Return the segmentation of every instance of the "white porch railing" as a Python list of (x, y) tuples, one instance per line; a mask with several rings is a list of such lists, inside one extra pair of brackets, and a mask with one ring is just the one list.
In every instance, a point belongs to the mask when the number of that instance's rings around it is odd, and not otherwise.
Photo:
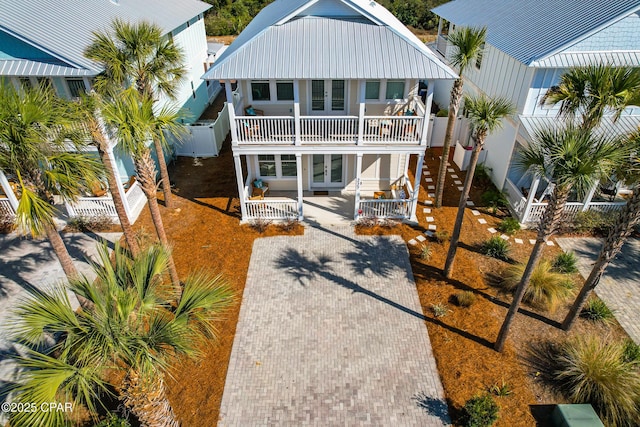
[[(592, 202), (588, 203), (586, 209), (583, 202), (568, 202), (565, 206), (563, 215), (565, 220), (572, 220), (579, 212), (592, 210), (604, 213), (616, 212), (622, 209), (626, 202)], [(523, 209), (522, 214), (518, 214), (518, 218), (521, 222), (526, 217), (526, 223), (538, 223), (541, 219), (548, 205), (548, 202), (537, 202), (531, 204), (526, 214)]]
[(0, 198), (0, 213), (9, 215), (11, 216), (15, 215), (15, 213), (8, 198)]
[(130, 220), (132, 224), (136, 221), (142, 210), (145, 206), (147, 202), (146, 197), (141, 187), (136, 180), (126, 192), (127, 203), (129, 207), (129, 211), (131, 216)]
[(409, 218), (411, 214), (411, 210), (412, 200), (408, 199), (375, 199), (373, 200), (360, 200), (358, 211), (359, 216), (364, 217), (387, 218), (393, 218), (402, 219)]
[(511, 206), (517, 214), (520, 220), (522, 220), (526, 206), (527, 201), (526, 199), (514, 183), (507, 178), (505, 181), (504, 190), (508, 201)]
[[(70, 217), (77, 216), (108, 216), (112, 218), (114, 222), (118, 221), (118, 216), (111, 195), (100, 197), (82, 197), (72, 204), (66, 204), (68, 214)], [(130, 222), (135, 222), (146, 202), (146, 198), (142, 190), (137, 181), (126, 191), (126, 199), (131, 215)]]
[(247, 219), (250, 220), (260, 219), (269, 220), (281, 220), (292, 219), (294, 220), (298, 218), (298, 209), (296, 200), (286, 199), (278, 199), (266, 198), (262, 200), (245, 200)]
[[(300, 132), (299, 139), (302, 144), (337, 143), (356, 144), (361, 137), (363, 144), (405, 144), (415, 145), (419, 144), (422, 133), (424, 118), (419, 116), (364, 116), (362, 126), (362, 136), (359, 135), (359, 118), (354, 116), (332, 116), (328, 117), (304, 116), (300, 118)], [(293, 144), (296, 138), (294, 117), (285, 116), (239, 116), (235, 118), (238, 137), (238, 144)]]

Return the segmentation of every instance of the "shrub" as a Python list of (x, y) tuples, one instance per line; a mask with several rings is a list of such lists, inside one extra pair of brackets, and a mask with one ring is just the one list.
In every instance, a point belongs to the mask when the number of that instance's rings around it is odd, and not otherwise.
[(441, 109), (436, 113), (436, 117), (448, 117), (448, 109)]
[(450, 311), (450, 310), (446, 304), (433, 304), (431, 307), (433, 313), (436, 318), (446, 316)]
[(566, 231), (570, 231), (580, 233), (594, 233), (594, 232), (606, 234), (615, 223), (617, 219), (617, 215), (607, 214), (591, 210), (589, 211), (580, 212), (573, 217), (573, 221), (569, 222)]
[(488, 207), (490, 211), (494, 212), (500, 208), (506, 207), (508, 202), (505, 195), (501, 192), (495, 189), (491, 189), (484, 192), (481, 196), (481, 200), (483, 204)]
[(594, 336), (587, 337), (579, 336), (574, 339), (561, 344), (552, 355), (550, 370), (551, 378), (572, 403), (591, 403), (606, 425), (617, 426), (636, 426), (640, 415), (640, 374), (635, 363), (626, 362), (624, 358), (625, 342), (611, 343)]
[(482, 164), (478, 164), (475, 169), (474, 176), (474, 183), (481, 188), (487, 188), (491, 183), (491, 175), (492, 169)]
[(510, 217), (502, 220), (500, 224), (497, 227), (498, 230), (504, 233), (511, 235), (513, 234), (521, 228), (519, 221), (514, 218)]
[(98, 423), (93, 427), (131, 427), (131, 424), (127, 420), (113, 414), (110, 414), (108, 417)]
[(512, 390), (510, 385), (503, 380), (501, 385), (495, 384), (489, 388), (489, 391), (493, 394), (500, 397), (504, 397), (508, 396), (512, 394)]
[(450, 234), (449, 232), (445, 230), (441, 230), (441, 231), (436, 232), (434, 236), (435, 240), (439, 243), (443, 243), (450, 240)]
[(283, 221), (278, 224), (278, 226), (282, 231), (287, 232), (295, 230), (299, 223), (299, 221), (295, 219), (288, 219), (284, 221)]
[(468, 307), (472, 305), (476, 300), (476, 294), (471, 291), (464, 291), (454, 294), (455, 301), (458, 306), (463, 307)]
[(623, 354), (623, 360), (628, 363), (640, 364), (640, 345), (637, 344), (632, 340), (628, 338), (624, 341)]
[(577, 266), (577, 258), (573, 252), (564, 252), (558, 255), (557, 255), (553, 262), (553, 267), (554, 271), (561, 273), (575, 273), (578, 271)]
[[(543, 259), (535, 268), (531, 276), (530, 283), (523, 297), (523, 300), (535, 307), (551, 311), (555, 311), (559, 304), (563, 302), (573, 294), (573, 284), (562, 274), (554, 272), (549, 261)], [(503, 279), (502, 286), (505, 290), (511, 291), (515, 291), (522, 277), (526, 266), (523, 264), (519, 264), (506, 269)]]
[(498, 236), (493, 236), (483, 244), (481, 249), (484, 254), (495, 258), (504, 260), (508, 260), (508, 254), (510, 250), (510, 247), (507, 241), (504, 240)]
[(592, 298), (586, 303), (581, 312), (581, 316), (586, 318), (592, 321), (599, 321), (605, 323), (611, 323), (614, 318), (614, 314), (612, 310), (608, 308), (606, 304), (602, 300), (598, 298)]
[(432, 254), (432, 249), (430, 245), (428, 244), (423, 244), (421, 247), (421, 249), (420, 258), (424, 260), (429, 260)]
[(113, 225), (113, 221), (110, 216), (99, 214), (100, 215), (88, 216), (81, 216), (71, 217), (67, 222), (67, 227), (73, 231), (80, 232), (92, 231), (97, 232), (104, 231), (110, 229)]
[(491, 395), (484, 393), (486, 394), (474, 396), (465, 403), (462, 411), (463, 415), (463, 425), (469, 427), (484, 427), (493, 425), (498, 417), (499, 408)]
[(250, 223), (251, 228), (252, 228), (258, 232), (261, 233), (265, 232), (271, 223), (271, 221), (266, 219), (258, 218), (259, 219), (252, 220)]

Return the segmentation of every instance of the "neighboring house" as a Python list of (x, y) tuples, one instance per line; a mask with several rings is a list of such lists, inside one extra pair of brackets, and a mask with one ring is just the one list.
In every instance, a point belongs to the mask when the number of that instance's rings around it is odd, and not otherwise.
[[(226, 91), (233, 152), (243, 220), (303, 218), (303, 199), (318, 194), (337, 192), (351, 199), (353, 208), (345, 215), (350, 219), (362, 216), (374, 217), (415, 218), (418, 191), (427, 141), (433, 87), (436, 80), (457, 78), (455, 74), (385, 8), (370, 0), (277, 0), (262, 10), (202, 78), (223, 82)], [(417, 156), (416, 179), (410, 182), (407, 176), (409, 159), (412, 154)], [(424, 92), (424, 103), (418, 94), (420, 83), (429, 87)]]
[[(490, 0), (454, 0), (432, 10), (440, 19), (437, 42), (431, 47), (443, 58), (449, 57), (453, 48), (448, 44), (447, 35), (459, 26), (487, 27), (486, 45), (481, 55), (465, 72), (465, 92), (506, 97), (517, 107), (517, 115), (506, 121), (503, 129), (487, 138), (485, 165), (491, 169), (492, 178), (497, 187), (506, 191), (511, 205), (521, 222), (533, 222), (539, 219), (547, 204), (544, 200), (551, 190), (545, 181), (519, 170), (513, 163), (519, 149), (527, 145), (537, 128), (553, 126), (557, 123), (558, 107), (540, 106), (540, 101), (548, 89), (559, 82), (559, 78), (569, 67), (603, 63), (615, 66), (640, 67), (640, 0), (538, 0), (534, 1)], [(621, 184), (603, 183), (600, 188), (594, 188), (583, 201), (574, 196), (567, 209), (570, 215), (588, 209), (607, 211), (619, 209), (625, 201), (615, 196)], [(616, 124), (609, 112), (599, 130), (613, 135), (626, 134), (637, 128), (640, 123), (640, 107), (627, 108)], [(456, 159), (469, 143), (470, 133), (462, 116), (458, 123)], [(448, 104), (451, 85), (439, 84), (435, 88), (434, 101), (444, 108)]]
[[(71, 0), (60, 2), (41, 0), (0, 0), (0, 79), (7, 79), (17, 88), (46, 84), (51, 85), (60, 97), (73, 98), (91, 90), (93, 78), (102, 71), (100, 65), (84, 57), (84, 51), (91, 42), (95, 31), (109, 31), (113, 20), (117, 18), (131, 22), (149, 21), (160, 26), (168, 36), (184, 51), (187, 74), (177, 93), (175, 101), (160, 99), (182, 108), (188, 122), (197, 120), (209, 103), (210, 95), (207, 85), (200, 77), (210, 64), (203, 15), (212, 6), (196, 0), (175, 1), (171, 0)], [(144, 204), (145, 198), (135, 182), (127, 188), (124, 188), (134, 170), (131, 159), (118, 153), (117, 148), (113, 155), (122, 184), (118, 191), (126, 193), (125, 204), (131, 220), (135, 220)], [(103, 196), (82, 198), (77, 204), (69, 209), (71, 215), (84, 215), (105, 214), (118, 217), (108, 194)], [(10, 184), (0, 170), (0, 183), (4, 192), (8, 197), (0, 195), (0, 209), (14, 211), (17, 203), (10, 189)]]

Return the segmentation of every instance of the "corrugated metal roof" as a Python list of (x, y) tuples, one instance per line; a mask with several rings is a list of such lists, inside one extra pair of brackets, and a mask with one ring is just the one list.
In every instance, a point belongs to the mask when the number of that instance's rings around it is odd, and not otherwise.
[(434, 56), (423, 44), (417, 45), (386, 25), (378, 25), (364, 19), (343, 19), (324, 17), (304, 17), (294, 19), (282, 25), (272, 26), (241, 45), (235, 47), (232, 54), (227, 50), (205, 75), (205, 79), (312, 79), (323, 78), (346, 79), (402, 79), (413, 78), (436, 79), (456, 79), (455, 73)]
[(550, 68), (565, 68), (577, 66), (584, 66), (599, 63), (604, 63), (613, 66), (625, 66), (638, 67), (640, 64), (640, 51), (628, 51), (624, 52), (567, 52), (559, 53), (537, 61), (534, 61), (529, 65), (533, 67)]
[(640, 9), (640, 0), (458, 0), (454, 0), (434, 8), (433, 12), (457, 25), (470, 26), (486, 26), (488, 30), (487, 35), (487, 42), (527, 65), (553, 54), (570, 44), (578, 41), (607, 25), (612, 23)]
[(76, 77), (97, 75), (95, 71), (79, 68), (27, 60), (0, 60), (0, 76), (33, 77), (56, 76)]
[(100, 71), (100, 66), (84, 57), (83, 52), (92, 39), (92, 31), (107, 31), (115, 18), (131, 21), (147, 20), (156, 23), (168, 33), (212, 6), (197, 0), (114, 0), (66, 0), (62, 1), (46, 0), (0, 0), (0, 30), (19, 38), (58, 58), (72, 66)]
[[(595, 129), (595, 134), (605, 134), (614, 137), (628, 135), (637, 130), (640, 126), (640, 115), (624, 115), (614, 122), (614, 115), (606, 115), (603, 118), (599, 127)], [(530, 141), (537, 131), (535, 130), (555, 127), (560, 123), (565, 123), (562, 121), (558, 121), (557, 117), (552, 116), (548, 117), (540, 116), (527, 116), (521, 115), (519, 117), (524, 129), (526, 135)]]

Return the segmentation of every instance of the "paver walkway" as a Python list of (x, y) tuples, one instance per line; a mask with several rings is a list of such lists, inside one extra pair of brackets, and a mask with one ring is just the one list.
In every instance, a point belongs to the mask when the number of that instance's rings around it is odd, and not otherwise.
[[(623, 247), (621, 252), (608, 267), (595, 290), (596, 294), (605, 302), (610, 309), (614, 310), (614, 314), (619, 323), (636, 343), (640, 344), (640, 293), (637, 288), (640, 283), (640, 266), (638, 262), (640, 258), (640, 239), (629, 239)], [(585, 279), (589, 275), (600, 251), (602, 246), (602, 240), (594, 238), (556, 238), (557, 242), (564, 251), (574, 251), (578, 258), (578, 268), (581, 274)]]
[(222, 402), (219, 426), (308, 425), (326, 426), (347, 425), (440, 426), (449, 424), (449, 416), (410, 266), (407, 248), (399, 236), (356, 236), (350, 226), (326, 226), (317, 228), (307, 227), (304, 236), (263, 238), (255, 240)]

